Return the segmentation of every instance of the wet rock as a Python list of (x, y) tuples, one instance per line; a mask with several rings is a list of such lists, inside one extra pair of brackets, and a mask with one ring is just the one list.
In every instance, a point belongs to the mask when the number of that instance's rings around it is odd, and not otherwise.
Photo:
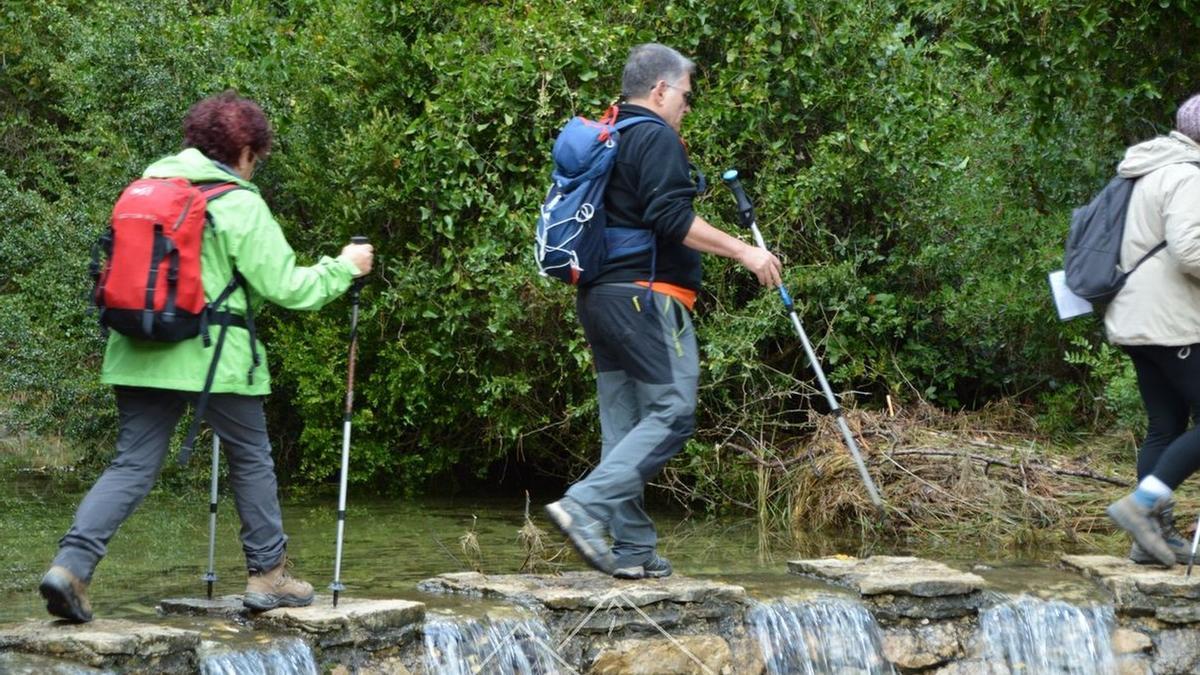
[[(562, 659), (581, 669), (620, 641), (660, 639), (666, 632), (677, 639), (707, 637), (719, 640), (728, 647), (727, 640), (744, 633), (743, 617), (748, 600), (744, 589), (740, 586), (677, 575), (664, 579), (622, 581), (594, 572), (574, 572), (558, 576), (542, 575), (487, 575), (476, 573), (445, 574), (421, 582), (417, 587), (426, 592), (459, 594), (496, 599), (533, 609), (542, 617)], [(610, 654), (606, 659), (617, 659)]]
[(113, 675), (114, 671), (106, 669), (101, 669), (39, 655), (10, 652), (0, 652), (0, 673), (7, 675)]
[(742, 628), (735, 632), (727, 641), (732, 651), (732, 671), (738, 675), (760, 675), (766, 672), (766, 668), (761, 645)]
[(247, 616), (249, 612), (242, 604), (242, 595), (226, 595), (211, 599), (203, 598), (174, 598), (161, 600), (156, 609), (161, 616), (205, 616), (219, 618), (235, 619)]
[(400, 657), (389, 657), (391, 658), (380, 659), (358, 666), (352, 669), (344, 665), (338, 665), (330, 670), (330, 675), (412, 675), (412, 671), (405, 665)]
[(898, 666), (908, 669), (922, 669), (945, 664), (962, 657), (964, 652), (964, 643), (969, 637), (973, 627), (968, 621), (947, 621), (934, 623), (925, 621), (923, 622), (905, 622), (905, 625), (887, 628), (883, 632), (883, 652), (888, 660)]
[(986, 581), (978, 575), (953, 569), (941, 563), (913, 557), (874, 556), (864, 559), (842, 557), (789, 561), (788, 568), (791, 573), (814, 577), (824, 581), (852, 588), (865, 596), (889, 594), (931, 598), (972, 594), (986, 587)]
[(1152, 649), (1153, 643), (1150, 637), (1140, 632), (1124, 628), (1118, 628), (1113, 632), (1111, 640), (1114, 654), (1122, 655), (1146, 652)]
[(666, 601), (678, 603), (697, 604), (709, 601), (742, 602), (746, 596), (744, 589), (734, 585), (676, 575), (663, 579), (623, 581), (595, 572), (572, 572), (557, 576), (543, 575), (486, 575), (474, 572), (466, 572), (441, 575), (419, 582), (418, 589), (431, 593), (450, 593), (499, 598), (515, 603), (542, 607), (552, 610), (592, 608), (607, 605), (615, 601), (641, 607)]
[(257, 627), (301, 634), (324, 650), (340, 647), (353, 647), (371, 650), (396, 646), (411, 640), (418, 632), (425, 615), (425, 604), (404, 600), (372, 600), (341, 598), (336, 608), (332, 606), (331, 597), (318, 595), (311, 606), (299, 608), (281, 608), (250, 616)]
[(594, 660), (588, 672), (597, 675), (673, 675), (719, 673), (724, 674), (733, 673), (732, 652), (725, 640), (715, 636), (681, 636), (672, 641), (665, 638), (657, 639), (638, 639), (621, 641), (601, 651)]
[(908, 619), (920, 619), (933, 620), (954, 619), (973, 616), (987, 603), (981, 592), (969, 594), (927, 598), (905, 595), (882, 595), (870, 596), (864, 599), (878, 621), (885, 625)]
[(928, 671), (933, 675), (1011, 675), (1012, 672), (1006, 663), (979, 659), (971, 659), (952, 663), (933, 671)]
[(200, 641), (199, 633), (170, 627), (119, 620), (100, 619), (84, 625), (42, 620), (32, 620), (0, 629), (0, 650), (37, 654), (73, 661), (96, 668), (115, 669), (130, 673), (153, 673), (187, 671), (195, 668), (195, 650)]
[(1168, 606), (1156, 607), (1154, 610), (1154, 617), (1166, 623), (1177, 624), (1190, 624), (1200, 622), (1200, 605), (1188, 605), (1186, 606)]
[(1155, 640), (1156, 652), (1153, 663), (1153, 672), (1157, 675), (1182, 675), (1200, 672), (1200, 631), (1189, 629), (1177, 629), (1161, 631)]
[(843, 557), (789, 561), (789, 572), (853, 589), (863, 596), (878, 620), (885, 624), (906, 619), (947, 619), (974, 615), (984, 603), (983, 591), (987, 582), (977, 575), (956, 570), (941, 563), (910, 557), (874, 556), (866, 559)]
[(1154, 675), (1149, 659), (1143, 656), (1127, 655), (1116, 658), (1115, 662), (1116, 666), (1116, 675)]
[(1068, 555), (1060, 557), (1063, 564), (1088, 576), (1111, 594), (1117, 609), (1125, 614), (1138, 615), (1153, 615), (1163, 621), (1176, 624), (1200, 622), (1200, 575), (1184, 577), (1185, 569), (1182, 565), (1169, 570), (1153, 566), (1137, 565), (1126, 559), (1111, 556), (1093, 555)]

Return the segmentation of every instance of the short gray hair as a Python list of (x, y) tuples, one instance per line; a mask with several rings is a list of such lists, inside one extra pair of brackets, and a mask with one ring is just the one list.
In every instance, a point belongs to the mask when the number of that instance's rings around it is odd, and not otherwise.
[(646, 43), (634, 47), (630, 52), (623, 71), (621, 95), (625, 98), (646, 96), (660, 79), (674, 84), (685, 75), (695, 72), (695, 65), (693, 61), (685, 57), (674, 49), (658, 43)]

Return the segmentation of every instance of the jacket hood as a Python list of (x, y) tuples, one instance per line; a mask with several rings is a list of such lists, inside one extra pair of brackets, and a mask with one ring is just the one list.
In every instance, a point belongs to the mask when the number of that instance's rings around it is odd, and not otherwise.
[(1118, 175), (1129, 178), (1141, 177), (1167, 165), (1192, 162), (1200, 163), (1200, 145), (1184, 134), (1174, 131), (1166, 136), (1160, 136), (1128, 148), (1124, 158), (1118, 165)]
[(159, 178), (182, 177), (194, 183), (234, 182), (244, 188), (257, 192), (257, 187), (238, 176), (229, 168), (207, 157), (195, 148), (188, 148), (175, 155), (165, 157), (151, 164), (143, 173), (144, 178)]

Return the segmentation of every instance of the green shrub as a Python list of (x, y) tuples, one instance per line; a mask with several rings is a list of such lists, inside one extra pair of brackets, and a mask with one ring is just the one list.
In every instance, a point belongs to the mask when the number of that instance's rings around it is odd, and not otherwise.
[[(482, 475), (500, 460), (524, 460), (552, 473), (572, 476), (597, 445), (590, 357), (574, 320), (570, 291), (535, 277), (529, 258), (533, 212), (546, 187), (549, 145), (569, 114), (598, 115), (616, 97), (624, 55), (638, 41), (663, 40), (697, 59), (697, 106), (683, 128), (693, 160), (713, 178), (730, 165), (741, 169), (767, 239), (786, 258), (786, 278), (835, 388), (866, 406), (889, 394), (959, 409), (1006, 397), (1047, 401), (1059, 428), (1091, 424), (1098, 409), (1086, 400), (1068, 406), (1071, 388), (1125, 386), (1113, 355), (1064, 360), (1063, 355), (1088, 328), (1054, 321), (1044, 277), (1057, 263), (1069, 211), (1102, 183), (1125, 144), (1165, 129), (1176, 102), (1191, 92), (1195, 2), (839, 1), (809, 4), (779, 0), (641, 2), (377, 2), (228, 2), (9, 2), (0, 16), (0, 150), (5, 150), (0, 205), (12, 226), (0, 229), (0, 339), (10, 356), (0, 386), (11, 425), (73, 436), (103, 449), (111, 439), (112, 403), (95, 382), (99, 346), (85, 309), (87, 251), (120, 187), (154, 159), (179, 147), (179, 120), (193, 100), (231, 85), (262, 103), (277, 130), (277, 145), (258, 182), (303, 261), (334, 252), (353, 234), (369, 235), (379, 254), (377, 270), (363, 296), (353, 479), (407, 491), (454, 472)], [(774, 297), (729, 261), (708, 258), (697, 323), (705, 356), (699, 434), (687, 452), (698, 457), (735, 432), (772, 440), (776, 448), (809, 428), (808, 409), (821, 409), (805, 359)], [(343, 301), (315, 315), (268, 310), (262, 321), (277, 381), (269, 405), (283, 466), (304, 482), (329, 480), (338, 460), (348, 306)], [(698, 200), (698, 212), (724, 228), (734, 228), (732, 200), (716, 185)], [(1130, 401), (1104, 400), (1122, 410), (1104, 422), (1132, 425)], [(682, 480), (710, 484), (699, 472), (706, 462), (684, 463)], [(753, 482), (730, 471), (729, 485)]]

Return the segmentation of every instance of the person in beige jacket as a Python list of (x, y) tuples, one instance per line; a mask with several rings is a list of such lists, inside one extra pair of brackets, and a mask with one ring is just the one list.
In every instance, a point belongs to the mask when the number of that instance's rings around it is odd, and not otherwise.
[(1127, 269), (1161, 242), (1167, 245), (1138, 267), (1105, 311), (1105, 328), (1109, 341), (1122, 347), (1132, 359), (1149, 424), (1137, 461), (1138, 484), (1134, 492), (1108, 506), (1109, 516), (1135, 539), (1129, 558), (1140, 563), (1160, 563), (1168, 568), (1177, 562), (1187, 562), (1190, 546), (1174, 526), (1173, 491), (1200, 467), (1200, 427), (1188, 429), (1190, 420), (1200, 420), (1200, 93), (1187, 100), (1177, 111), (1175, 131), (1130, 147), (1118, 167), (1119, 175), (1137, 180), (1129, 201), (1121, 253), (1121, 268)]

